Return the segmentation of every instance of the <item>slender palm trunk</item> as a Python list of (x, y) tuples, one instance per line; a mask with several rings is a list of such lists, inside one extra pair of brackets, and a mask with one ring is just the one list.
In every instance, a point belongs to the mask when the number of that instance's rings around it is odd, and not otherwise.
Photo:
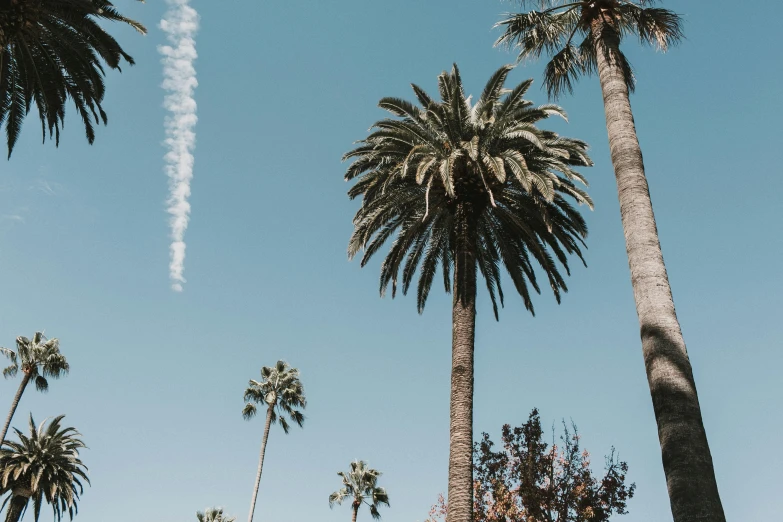
[(361, 504), (354, 503), (352, 507), (352, 522), (356, 522), (359, 508)]
[(273, 404), (268, 407), (264, 431), (261, 445), (257, 475), (250, 507), (248, 522), (252, 522), (259, 489), (264, 459), (266, 445), (267, 445), (268, 436), (271, 424), (273, 409)]
[(31, 373), (24, 372), (22, 380), (12, 403), (10, 411), (8, 415), (1, 435), (0, 436), (0, 447), (4, 444), (7, 433), (21, 397), (27, 386), (31, 378)]
[(30, 498), (18, 495), (14, 495), (10, 501), (5, 520), (5, 522), (19, 522), (25, 507), (29, 499)]
[(641, 154), (623, 72), (615, 58), (619, 50), (619, 38), (611, 31), (602, 31), (605, 20), (598, 19), (593, 22), (598, 70), (603, 96), (611, 156), (617, 181), (622, 221), (635, 301), (640, 324), (644, 361), (657, 424), (663, 463), (674, 522), (725, 522), (691, 366), (675, 310), (660, 245)]
[(450, 445), (448, 487), (448, 503), (447, 522), (471, 522), (473, 513), (473, 471), (472, 462), (474, 359), (476, 277), (476, 262), (470, 234), (468, 221), (458, 208), (457, 215), (458, 226), (463, 230), (457, 230), (457, 242), (454, 264), (452, 354), (450, 409)]

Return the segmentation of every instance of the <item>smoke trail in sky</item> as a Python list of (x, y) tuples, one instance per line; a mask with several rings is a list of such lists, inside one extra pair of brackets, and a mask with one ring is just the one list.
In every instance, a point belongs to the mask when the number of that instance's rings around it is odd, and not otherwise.
[(167, 92), (164, 99), (164, 106), (168, 113), (164, 124), (166, 137), (164, 143), (168, 150), (164, 158), (166, 173), (169, 179), (169, 197), (167, 201), (167, 211), (170, 215), (171, 236), (169, 272), (173, 290), (181, 293), (185, 280), (183, 276), (186, 245), (184, 241), (184, 235), (189, 222), (190, 206), (188, 199), (191, 193), (190, 185), (193, 175), (196, 115), (197, 106), (193, 96), (197, 83), (194, 62), (197, 56), (195, 45), (195, 36), (198, 30), (199, 15), (189, 4), (189, 0), (166, 0), (168, 9), (160, 23), (170, 45), (159, 46), (158, 50), (162, 57), (164, 79), (162, 86)]

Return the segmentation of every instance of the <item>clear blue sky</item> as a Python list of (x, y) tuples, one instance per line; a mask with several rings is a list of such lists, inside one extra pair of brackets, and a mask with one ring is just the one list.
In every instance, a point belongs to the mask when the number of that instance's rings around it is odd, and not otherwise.
[[(193, 521), (195, 510), (217, 504), (244, 521), (249, 506), (263, 422), (241, 420), (242, 392), (261, 367), (282, 357), (301, 370), (309, 401), (305, 429), (271, 433), (257, 511), (258, 521), (348, 520), (349, 507), (328, 508), (326, 497), (340, 485), (336, 472), (358, 457), (383, 471), (392, 507), (381, 512), (387, 522), (421, 522), (447, 482), (450, 300), (435, 291), (421, 317), (412, 298), (378, 298), (378, 261), (361, 270), (345, 253), (356, 203), (348, 201), (340, 157), (383, 113), (375, 105), (383, 95), (411, 98), (410, 81), (435, 92), (436, 75), (457, 60), (469, 91), (478, 94), (489, 74), (515, 56), (491, 46), (498, 33), (490, 28), (513, 4), (496, 0), (269, 2), (192, 0), (202, 19), (198, 42), (198, 140), (183, 294), (169, 290), (168, 239), (160, 56), (162, 2), (117, 1), (121, 11), (149, 25), (145, 38), (124, 27), (112, 28), (138, 65), (108, 75), (108, 127), (100, 128), (95, 146), (88, 146), (70, 106), (61, 146), (41, 145), (35, 116), (31, 114), (14, 155), (0, 171), (0, 346), (40, 329), (59, 339), (73, 370), (45, 396), (29, 390), (13, 424), (22, 428), (30, 410), (40, 420), (63, 412), (91, 448), (83, 453), (93, 482), (80, 504), (79, 522)], [(734, 1), (670, 0), (665, 5), (685, 15), (688, 41), (666, 55), (625, 44), (638, 72), (638, 92), (632, 99), (674, 297), (693, 365), (727, 519), (772, 520), (779, 515), (780, 452), (783, 346), (780, 202), (783, 180), (780, 163), (783, 69), (778, 47), (773, 44), (783, 6), (773, 0), (756, 1), (754, 14), (741, 23)], [(595, 167), (586, 170), (597, 209), (589, 215), (589, 268), (575, 268), (562, 306), (548, 294), (538, 297), (534, 319), (511, 297), (496, 324), (484, 294), (479, 301), (476, 346), (475, 431), (498, 435), (502, 423), (520, 424), (536, 406), (547, 425), (564, 417), (575, 420), (597, 467), (614, 444), (638, 487), (625, 522), (650, 522), (671, 519), (656, 431), (644, 370), (598, 84), (595, 78), (581, 81), (575, 95), (561, 100), (572, 121), (549, 127), (591, 143)], [(515, 69), (509, 80), (537, 79), (529, 97), (542, 104), (541, 63)], [(0, 413), (9, 405), (18, 381), (0, 381)]]

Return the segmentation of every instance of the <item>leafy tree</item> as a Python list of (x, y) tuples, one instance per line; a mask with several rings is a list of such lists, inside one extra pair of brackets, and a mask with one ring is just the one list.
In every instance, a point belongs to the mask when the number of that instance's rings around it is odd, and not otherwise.
[(524, 81), (508, 92), (503, 86), (512, 66), (504, 66), (492, 75), (475, 104), (466, 96), (456, 64), (450, 73), (444, 72), (438, 78), (441, 101), (436, 101), (418, 86), (412, 86), (421, 107), (404, 100), (384, 97), (378, 105), (399, 118), (377, 121), (369, 136), (343, 158), (355, 160), (348, 168), (344, 179), (357, 181), (348, 193), (351, 198), (363, 197), (348, 250), (349, 258), (364, 250), (361, 265), (365, 265), (390, 237), (397, 234), (381, 267), (380, 290), (382, 297), (391, 282), (393, 298), (400, 282), (403, 294), (407, 293), (416, 272), (420, 273), (417, 292), (418, 310), (422, 313), (437, 270), (442, 272), (445, 291), (453, 291), (453, 313), (450, 424), (449, 492), (451, 507), (449, 522), (469, 522), (472, 511), (472, 415), (477, 271), (484, 277), (496, 317), (504, 299), (500, 267), (504, 267), (528, 311), (534, 312), (530, 288), (541, 293), (534, 265), (539, 265), (558, 301), (567, 288), (561, 270), (569, 274), (568, 253), (580, 256), (587, 228), (581, 216), (566, 198), (592, 206), (590, 198), (574, 182), (587, 183), (573, 167), (590, 165), (585, 143), (537, 128), (536, 123), (552, 115), (566, 117), (562, 109), (552, 104), (535, 107), (523, 97), (533, 80)]
[(15, 428), (19, 441), (6, 441), (6, 447), (0, 449), (0, 494), (7, 495), (0, 509), (8, 505), (5, 522), (19, 522), (26, 510), (30, 500), (33, 501), (35, 522), (39, 521), (40, 511), (44, 501), (52, 506), (55, 521), (59, 522), (66, 511), (71, 519), (78, 511), (77, 501), (83, 492), (83, 481), (89, 484), (86, 467), (79, 458), (79, 449), (86, 447), (80, 438), (81, 434), (72, 427), (61, 428), (62, 415), (55, 417), (50, 423), (42, 422), (37, 429), (31, 414), (29, 421), (29, 437)]
[(631, 66), (619, 46), (624, 37), (634, 35), (642, 42), (664, 51), (683, 37), (680, 17), (669, 10), (651, 7), (656, 0), (585, 0), (581, 1), (561, 0), (523, 1), (522, 6), (539, 5), (541, 10), (512, 15), (498, 24), (506, 30), (497, 43), (518, 47), (520, 58), (537, 57), (545, 53), (553, 56), (546, 67), (545, 84), (553, 97), (571, 91), (573, 83), (579, 76), (598, 73), (602, 90), (612, 163), (615, 171), (623, 226), (637, 312), (639, 318), (644, 359), (658, 430), (668, 490), (675, 522), (711, 520), (716, 522), (725, 521), (703, 422), (691, 365), (675, 310), (661, 249), (640, 147), (636, 132), (629, 97), (636, 84)]
[(235, 517), (229, 517), (223, 514), (223, 508), (207, 508), (204, 512), (198, 511), (196, 515), (198, 522), (235, 522)]
[(305, 392), (299, 377), (299, 369), (291, 368), (285, 361), (279, 360), (274, 367), (261, 367), (261, 381), (250, 380), (244, 395), (246, 403), (242, 413), (244, 418), (248, 420), (255, 416), (257, 411), (256, 404), (265, 404), (267, 411), (257, 473), (248, 520), (252, 522), (260, 484), (266, 446), (271, 425), (278, 421), (286, 434), (289, 432), (289, 425), (283, 415), (287, 414), (291, 421), (302, 427), (304, 420), (304, 415), (297, 408), (306, 408), (306, 402)]
[[(488, 434), (484, 433), (481, 441), (474, 445), (474, 467), (475, 471), (473, 516), (475, 522), (608, 522), (612, 514), (626, 514), (627, 500), (634, 496), (635, 485), (626, 486), (627, 463), (618, 461), (614, 449), (606, 459), (606, 468), (603, 477), (595, 476), (591, 470), (589, 452), (581, 450), (576, 426), (572, 424), (572, 432), (565, 424), (560, 446), (554, 443), (549, 447), (545, 442), (538, 412), (534, 408), (527, 422), (520, 427), (502, 426), (502, 448), (496, 451)], [(442, 495), (432, 509), (428, 522), (436, 522), (446, 515), (448, 507)]]
[(335, 504), (342, 504), (344, 499), (349, 498), (352, 502), (352, 522), (356, 522), (359, 509), (365, 503), (370, 509), (371, 516), (375, 519), (381, 519), (378, 507), (382, 504), (390, 507), (388, 495), (385, 489), (377, 486), (377, 482), (382, 473), (367, 466), (366, 462), (359, 460), (351, 463), (351, 468), (349, 472), (337, 472), (343, 482), (343, 487), (329, 496), (329, 504), (331, 509)]
[(20, 368), (23, 375), (20, 385), (14, 398), (0, 438), (0, 446), (4, 440), (22, 395), (29, 383), (33, 381), (38, 391), (47, 392), (49, 386), (47, 377), (56, 379), (69, 372), (69, 365), (66, 359), (60, 352), (58, 339), (46, 339), (42, 332), (36, 332), (31, 340), (20, 335), (16, 340), (17, 351), (5, 348), (0, 348), (0, 352), (8, 358), (11, 364), (3, 370), (3, 376), (7, 378), (15, 376)]
[(92, 144), (95, 138), (93, 123), (107, 123), (107, 117), (102, 107), (105, 92), (103, 64), (119, 71), (122, 58), (131, 65), (135, 62), (121, 47), (117, 41), (99, 25), (99, 21), (106, 20), (126, 23), (142, 34), (147, 33), (143, 25), (121, 15), (108, 0), (6, 0), (0, 3), (0, 127), (5, 123), (9, 158), (19, 135), (24, 120), (34, 102), (37, 107), (44, 141), (47, 133), (59, 144), (60, 129), (64, 122), (66, 100), (71, 99), (83, 122), (88, 142)]

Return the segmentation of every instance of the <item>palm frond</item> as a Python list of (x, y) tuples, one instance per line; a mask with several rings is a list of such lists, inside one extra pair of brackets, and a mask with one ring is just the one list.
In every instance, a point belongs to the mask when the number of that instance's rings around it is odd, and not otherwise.
[(289, 432), (290, 426), (282, 414), (286, 414), (294, 422), (302, 428), (305, 418), (299, 408), (305, 408), (307, 403), (303, 386), (299, 378), (299, 370), (290, 366), (286, 361), (279, 360), (271, 367), (263, 366), (260, 371), (262, 377), (260, 381), (250, 380), (249, 385), (244, 394), (245, 405), (242, 414), (245, 419), (250, 419), (257, 414), (256, 404), (264, 404), (268, 409), (273, 424), (279, 423), (286, 434)]
[(648, 8), (635, 11), (635, 18), (636, 30), (641, 42), (650, 44), (665, 52), (672, 45), (679, 43), (684, 37), (682, 26), (683, 22), (681, 16), (669, 10), (656, 8)]
[(103, 79), (104, 65), (119, 70), (122, 59), (133, 65), (133, 60), (122, 48), (116, 40), (97, 23), (98, 19), (125, 23), (142, 34), (147, 32), (142, 24), (123, 16), (106, 0), (82, 1), (40, 1), (36, 10), (25, 9), (26, 3), (12, 2), (4, 19), (2, 47), (0, 51), (0, 126), (5, 125), (9, 158), (17, 141), (25, 117), (36, 104), (44, 141), (48, 133), (58, 146), (61, 127), (64, 125), (65, 107), (69, 97), (83, 122), (88, 143), (93, 143), (95, 136), (94, 123), (106, 123), (106, 114), (102, 107), (105, 91)]
[[(419, 89), (415, 90), (425, 109), (397, 99), (384, 99), (381, 105), (397, 114), (398, 120), (382, 120), (374, 125), (371, 135), (345, 156), (353, 160), (346, 177), (356, 181), (348, 196), (363, 198), (355, 217), (348, 252), (350, 258), (363, 249), (362, 267), (390, 240), (391, 244), (381, 267), (379, 289), (382, 297), (390, 285), (393, 298), (399, 281), (405, 295), (418, 271), (417, 306), (422, 313), (436, 273), (441, 270), (446, 291), (462, 292), (462, 280), (451, 283), (452, 263), (461, 248), (470, 248), (478, 252), (475, 269), (483, 274), (496, 312), (498, 297), (503, 302), (500, 266), (505, 266), (527, 308), (533, 311), (528, 284), (539, 292), (532, 260), (542, 265), (557, 300), (565, 287), (553, 258), (562, 261), (566, 253), (575, 253), (583, 232), (573, 219), (560, 219), (563, 195), (582, 203), (591, 203), (587, 194), (573, 183), (586, 181), (574, 167), (590, 165), (586, 143), (539, 129), (535, 124), (551, 115), (566, 116), (558, 105), (535, 106), (524, 98), (532, 80), (523, 81), (508, 92), (502, 85), (513, 67), (506, 65), (492, 75), (474, 107), (465, 95), (457, 66), (437, 77), (441, 101), (434, 101)], [(455, 241), (459, 230), (469, 231), (465, 240)], [(470, 216), (457, 210), (469, 204)], [(494, 227), (510, 227), (507, 233)]]

